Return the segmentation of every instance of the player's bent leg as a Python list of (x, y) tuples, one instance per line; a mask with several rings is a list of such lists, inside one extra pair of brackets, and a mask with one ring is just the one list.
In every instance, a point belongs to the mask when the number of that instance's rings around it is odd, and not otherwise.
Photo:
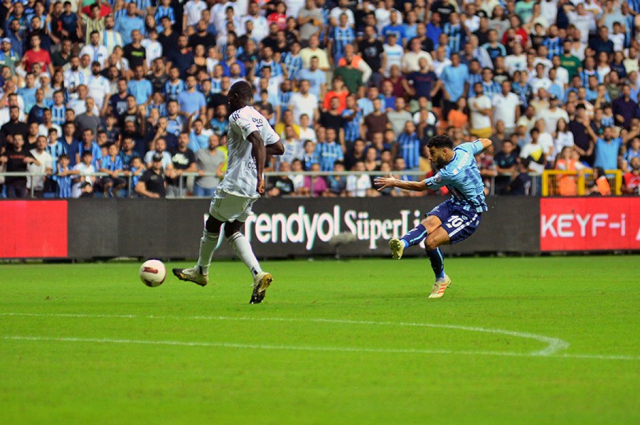
[(441, 221), (437, 216), (429, 215), (417, 226), (410, 231), (400, 239), (391, 239), (389, 243), (393, 258), (398, 259), (402, 258), (403, 252), (408, 247), (420, 244), (423, 241), (434, 231), (442, 225)]
[(173, 268), (173, 274), (181, 280), (193, 282), (200, 286), (206, 286), (208, 283), (208, 277), (209, 267), (212, 260), (213, 253), (218, 243), (220, 231), (223, 222), (211, 216), (207, 220), (200, 243), (199, 255), (197, 265), (191, 268), (183, 269)]
[(274, 279), (271, 274), (262, 270), (258, 261), (248, 241), (242, 232), (240, 231), (244, 223), (240, 221), (235, 221), (225, 224), (225, 237), (232, 247), (238, 256), (245, 264), (252, 274), (253, 280), (253, 290), (250, 302), (252, 304), (258, 304), (264, 299), (267, 289)]

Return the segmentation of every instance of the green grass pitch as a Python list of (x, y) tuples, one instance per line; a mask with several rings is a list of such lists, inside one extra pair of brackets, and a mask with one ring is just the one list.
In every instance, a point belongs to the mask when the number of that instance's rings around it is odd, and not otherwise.
[(251, 278), (241, 262), (214, 263), (211, 279), (217, 284), (202, 288), (170, 278), (159, 288), (147, 288), (137, 279), (138, 264), (126, 263), (63, 265), (0, 265), (0, 424), (564, 424), (640, 424), (640, 258), (636, 256), (599, 257), (485, 258), (456, 258), (445, 261), (454, 283), (442, 300), (427, 300), (433, 276), (427, 259), (269, 262), (262, 265), (276, 277), (262, 305), (249, 305)]

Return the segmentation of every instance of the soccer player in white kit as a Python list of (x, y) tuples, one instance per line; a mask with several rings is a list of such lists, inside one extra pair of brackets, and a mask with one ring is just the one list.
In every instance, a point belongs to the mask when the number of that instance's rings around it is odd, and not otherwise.
[(192, 268), (182, 269), (173, 268), (173, 274), (182, 280), (193, 282), (201, 286), (207, 285), (210, 264), (220, 236), (220, 232), (223, 224), (226, 239), (251, 272), (253, 277), (253, 291), (250, 303), (257, 304), (263, 300), (267, 289), (273, 280), (272, 275), (262, 270), (248, 241), (240, 230), (246, 220), (252, 213), (252, 205), (264, 192), (263, 170), (267, 155), (281, 155), (284, 151), (284, 147), (279, 137), (262, 115), (251, 106), (253, 95), (251, 86), (246, 81), (239, 81), (231, 86), (228, 96), (228, 104), (230, 113), (228, 139), (228, 150), (229, 158), (227, 172), (214, 194), (200, 244), (198, 264)]

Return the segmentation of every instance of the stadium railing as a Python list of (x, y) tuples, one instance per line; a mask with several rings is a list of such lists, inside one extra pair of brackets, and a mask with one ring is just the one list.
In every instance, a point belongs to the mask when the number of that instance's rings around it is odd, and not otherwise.
[[(320, 176), (324, 177), (331, 176), (343, 176), (347, 177), (352, 175), (387, 176), (390, 174), (377, 171), (350, 172), (352, 171), (336, 172), (332, 171), (328, 172), (320, 172), (304, 171), (302, 172), (265, 172), (265, 178), (267, 182), (272, 178), (297, 175), (306, 176)], [(48, 174), (40, 172), (0, 172), (0, 182), (3, 182), (4, 177), (51, 177), (56, 174)], [(549, 196), (544, 194), (545, 183), (544, 182), (544, 174), (528, 173), (532, 178), (531, 196), (538, 194), (538, 180), (542, 177), (543, 185), (542, 183), (543, 196)], [(399, 172), (394, 171), (390, 172), (397, 177), (402, 176), (413, 177), (415, 181), (421, 178), (425, 178), (425, 173), (421, 171), (410, 170)], [(198, 173), (184, 173), (180, 179), (178, 189), (182, 194), (187, 185), (187, 179), (193, 179), (199, 177), (203, 177)], [(134, 176), (122, 173), (117, 176), (127, 178), (127, 197), (131, 197), (135, 195), (134, 188), (132, 184), (132, 180)], [(82, 174), (83, 177), (107, 177), (108, 174), (100, 172)], [(495, 177), (490, 177), (489, 195), (495, 195)], [(35, 195), (35, 190), (32, 185), (30, 189), (30, 195), (33, 199)], [(204, 173), (203, 176), (211, 177), (215, 177), (216, 173)], [(500, 174), (497, 176), (511, 176), (511, 174)], [(2, 192), (0, 192), (0, 197), (2, 196)], [(187, 196), (180, 196), (183, 198)]]
[[(594, 182), (593, 176), (594, 170), (589, 169), (578, 171), (550, 170), (545, 170), (542, 175), (542, 196), (585, 196), (587, 193), (587, 188), (593, 186)], [(622, 195), (621, 191), (623, 174), (622, 170), (605, 170), (605, 174), (610, 187), (612, 195)]]

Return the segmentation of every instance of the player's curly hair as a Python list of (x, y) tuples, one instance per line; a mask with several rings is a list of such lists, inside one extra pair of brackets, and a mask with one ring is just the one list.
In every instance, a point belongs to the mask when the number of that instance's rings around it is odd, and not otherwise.
[(444, 148), (453, 149), (453, 142), (449, 136), (445, 135), (437, 135), (430, 139), (427, 144), (429, 148), (443, 149)]
[(253, 91), (251, 86), (248, 82), (241, 80), (233, 84), (230, 89), (229, 94), (236, 93), (241, 100), (248, 102), (253, 98)]

